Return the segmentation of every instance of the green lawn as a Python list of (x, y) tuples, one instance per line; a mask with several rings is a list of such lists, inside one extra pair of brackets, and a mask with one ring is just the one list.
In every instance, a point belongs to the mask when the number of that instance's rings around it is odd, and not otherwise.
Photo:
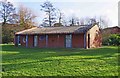
[(55, 48), (53, 49), (41, 48), (43, 49), (37, 48), (33, 48), (15, 47), (14, 45), (10, 45), (1, 45), (2, 47), (2, 71), (3, 69), (2, 75), (5, 76), (118, 76), (118, 47), (108, 46), (110, 47), (105, 47), (94, 49), (82, 49), (76, 48), (78, 49), (72, 49), (68, 48), (68, 49), (63, 48), (59, 49)]

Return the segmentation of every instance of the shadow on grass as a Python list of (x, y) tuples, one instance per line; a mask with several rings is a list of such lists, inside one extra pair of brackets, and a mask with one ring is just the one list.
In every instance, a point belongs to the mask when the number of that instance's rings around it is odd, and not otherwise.
[[(72, 48), (30, 48), (20, 47), (16, 47), (13, 45), (2, 45), (2, 51), (7, 53), (8, 52), (20, 52), (16, 54), (11, 54), (3, 55), (3, 63), (8, 62), (11, 64), (5, 64), (3, 65), (3, 69), (6, 71), (4, 72), (8, 71), (24, 68), (32, 68), (37, 67), (37, 63), (41, 63), (42, 65), (42, 63), (55, 62), (54, 64), (55, 64), (54, 66), (58, 64), (59, 64), (60, 60), (61, 61), (67, 60), (64, 57), (65, 55), (65, 57), (74, 56), (100, 56), (98, 57), (90, 57), (80, 58), (68, 59), (68, 60), (79, 61), (79, 59), (83, 59), (83, 63), (85, 59), (86, 60), (95, 59), (99, 60), (103, 58), (112, 57), (117, 53), (118, 53), (118, 48), (114, 47), (107, 47), (92, 49), (88, 49)], [(59, 57), (61, 58), (63, 56), (63, 58), (61, 59), (55, 59), (51, 58), (52, 59), (47, 59), (45, 58), (54, 57)]]
[(104, 56), (102, 55), (107, 56), (109, 57), (109, 55), (113, 55), (114, 54), (119, 52), (117, 51), (119, 51), (117, 47), (112, 47), (108, 46), (110, 47), (97, 48), (91, 49), (87, 49), (73, 48), (29, 48), (23, 47), (19, 46), (21, 47), (16, 47), (13, 45), (2, 45), (2, 51), (9, 52), (16, 52), (16, 51), (23, 54), (24, 56), (24, 54), (29, 55), (36, 53), (38, 53), (42, 54), (40, 53), (45, 54), (55, 54), (56, 57), (56, 55), (61, 56), (66, 56), (77, 55), (88, 56), (92, 56), (101, 55)]

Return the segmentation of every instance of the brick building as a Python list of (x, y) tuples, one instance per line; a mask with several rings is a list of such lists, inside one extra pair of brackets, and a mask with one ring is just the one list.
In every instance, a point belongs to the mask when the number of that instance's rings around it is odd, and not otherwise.
[(105, 34), (109, 35), (110, 34), (120, 34), (120, 27), (118, 26), (113, 26), (115, 27), (111, 27), (103, 29), (102, 33)]
[(17, 46), (22, 45), (20, 46), (31, 47), (48, 48), (91, 48), (100, 47), (102, 43), (101, 38), (101, 34), (99, 28), (97, 24), (93, 25), (89, 25), (77, 26), (69, 26), (63, 27), (65, 26), (57, 27), (36, 27), (22, 31), (16, 33), (15, 36), (15, 45)]

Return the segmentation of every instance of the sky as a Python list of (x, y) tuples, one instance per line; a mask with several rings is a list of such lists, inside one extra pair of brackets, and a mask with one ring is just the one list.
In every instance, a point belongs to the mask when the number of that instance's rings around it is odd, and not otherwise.
[[(118, 1), (120, 0), (48, 0), (52, 2), (55, 8), (59, 8), (64, 14), (67, 18), (68, 17), (72, 15), (74, 15), (80, 18), (85, 17), (94, 17), (98, 16), (97, 17), (101, 16), (108, 20), (109, 22), (109, 26), (117, 26), (118, 24)], [(38, 26), (42, 21), (42, 20), (44, 17), (45, 16), (43, 12), (41, 11), (40, 10), (41, 7), (39, 6), (45, 1), (47, 0), (22, 0), (24, 1), (20, 0), (7, 0), (14, 4), (15, 7), (18, 7), (20, 3), (21, 4), (24, 5), (26, 7), (31, 8), (29, 9), (33, 10), (34, 14), (37, 15), (36, 21)]]

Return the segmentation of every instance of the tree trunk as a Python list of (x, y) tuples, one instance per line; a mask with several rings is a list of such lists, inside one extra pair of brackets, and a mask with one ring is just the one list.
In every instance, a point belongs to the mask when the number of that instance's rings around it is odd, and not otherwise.
[(51, 21), (50, 10), (49, 12), (49, 24), (51, 28)]
[(5, 18), (2, 24), (2, 26), (6, 24), (6, 20)]

